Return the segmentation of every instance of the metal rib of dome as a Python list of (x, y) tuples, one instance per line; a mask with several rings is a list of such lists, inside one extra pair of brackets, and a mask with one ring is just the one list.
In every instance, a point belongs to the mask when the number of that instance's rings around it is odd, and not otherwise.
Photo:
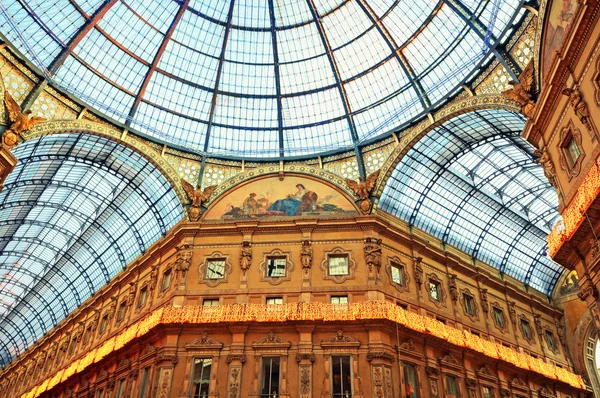
[(19, 161), (14, 171), (8, 176), (0, 198), (0, 365), (4, 366), (64, 318), (79, 305), (94, 293), (183, 217), (183, 209), (171, 186), (160, 172), (140, 155), (121, 145), (107, 139), (87, 134), (59, 134), (31, 140), (21, 144), (13, 150)]
[(44, 73), (47, 79), (116, 120), (159, 141), (212, 155), (252, 158), (306, 156), (355, 148), (419, 118), (454, 94), (463, 82), (476, 74), (481, 63), (493, 55), (504, 61), (497, 47), (509, 36), (522, 2), (518, 0), (353, 0), (232, 0), (228, 1), (178, 0), (58, 0), (50, 2), (7, 0), (0, 5), (0, 31)]
[(379, 207), (457, 248), (544, 293), (550, 295), (555, 284), (564, 269), (546, 256), (546, 237), (559, 216), (557, 195), (545, 177), (542, 168), (534, 160), (532, 147), (521, 135), (525, 122), (520, 116), (507, 111), (493, 110), (481, 110), (457, 117), (430, 132), (409, 150), (393, 172), (382, 194)]

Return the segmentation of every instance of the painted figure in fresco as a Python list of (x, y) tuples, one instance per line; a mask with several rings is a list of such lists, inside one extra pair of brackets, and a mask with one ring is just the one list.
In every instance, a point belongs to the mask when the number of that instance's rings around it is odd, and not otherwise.
[(569, 30), (571, 24), (578, 7), (577, 1), (573, 0), (564, 0), (562, 1), (554, 1), (548, 17), (548, 23), (543, 46), (542, 69), (542, 77), (545, 77), (549, 69), (555, 53), (560, 51), (565, 36)]
[(243, 205), (243, 210), (244, 214), (249, 216), (252, 217), (256, 217), (258, 213), (259, 204), (257, 200), (255, 199), (257, 195), (256, 193), (250, 193), (248, 197), (244, 200)]
[(314, 210), (313, 208), (317, 202), (318, 198), (317, 193), (307, 190), (303, 184), (297, 184), (296, 186), (297, 192), (289, 195), (284, 199), (280, 199), (274, 202), (268, 209), (268, 211), (273, 211), (282, 212), (289, 216), (294, 216), (303, 211)]

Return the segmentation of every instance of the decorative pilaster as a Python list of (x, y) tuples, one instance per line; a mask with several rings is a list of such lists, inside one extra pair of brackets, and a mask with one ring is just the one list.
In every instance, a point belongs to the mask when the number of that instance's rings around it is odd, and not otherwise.
[(440, 373), (438, 369), (434, 367), (430, 366), (426, 366), (426, 372), (429, 380), (430, 394), (431, 398), (439, 398), (438, 380)]

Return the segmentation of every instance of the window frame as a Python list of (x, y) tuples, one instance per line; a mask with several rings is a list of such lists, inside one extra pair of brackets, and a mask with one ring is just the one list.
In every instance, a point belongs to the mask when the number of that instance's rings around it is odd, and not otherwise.
[[(401, 393), (401, 396), (408, 398), (419, 398), (420, 394), (419, 377), (417, 365), (411, 362), (402, 361), (402, 373), (401, 377), (402, 385), (404, 393)], [(407, 390), (408, 383), (406, 379), (406, 366), (412, 367), (414, 375), (415, 380), (414, 393), (414, 397), (406, 394)]]
[[(495, 327), (503, 333), (506, 333), (508, 330), (508, 320), (506, 314), (506, 313), (502, 307), (498, 302), (495, 302), (491, 304), (492, 312), (492, 319), (493, 317)], [(501, 316), (502, 321), (502, 325), (498, 324), (496, 316), (496, 311), (498, 311)]]
[[(171, 287), (173, 279), (173, 267), (169, 267), (163, 271), (162, 275), (160, 293), (163, 293), (169, 290)], [(168, 284), (167, 281), (167, 275), (169, 276), (168, 279)]]
[[(260, 359), (260, 373), (259, 379), (260, 381), (258, 398), (270, 398), (279, 397), (281, 392), (282, 370), (282, 365), (281, 356), (275, 355), (263, 355)], [(269, 379), (269, 384), (272, 385), (272, 364), (274, 359), (277, 359), (278, 365), (278, 370), (277, 391), (276, 395), (272, 395), (271, 391), (266, 393), (267, 394), (262, 393), (263, 389), (265, 388), (264, 384), (266, 375), (263, 371), (264, 371), (265, 360), (269, 360), (271, 363), (270, 370), (271, 376)], [(269, 391), (271, 388), (269, 386)]]
[[(531, 325), (532, 325), (525, 315), (521, 314), (519, 318), (519, 328), (522, 336), (524, 340), (528, 341), (531, 345), (535, 343), (535, 336)], [(525, 332), (525, 324), (527, 327), (528, 333)]]
[[(410, 277), (408, 273), (408, 269), (407, 265), (398, 258), (394, 256), (389, 258), (386, 267), (386, 272), (389, 278), (390, 284), (400, 293), (409, 291), (409, 287)], [(397, 268), (401, 276), (401, 283), (396, 282), (394, 279), (394, 268)]]
[[(190, 389), (189, 396), (192, 398), (202, 398), (203, 396), (201, 395), (196, 396), (194, 393), (196, 383), (194, 383), (194, 378), (196, 365), (196, 361), (199, 360), (203, 361), (205, 360), (209, 360), (211, 361), (209, 374), (208, 377), (207, 389), (206, 394), (207, 398), (211, 394), (210, 387), (213, 372), (214, 368), (214, 360), (211, 356), (210, 358), (202, 356), (200, 357), (194, 356), (191, 361), (191, 373), (189, 391)], [(200, 394), (202, 393), (202, 388), (200, 388)]]
[[(222, 283), (228, 283), (228, 278), (232, 271), (233, 267), (231, 263), (230, 256), (229, 254), (226, 254), (219, 251), (215, 251), (205, 256), (202, 262), (199, 266), (198, 270), (199, 274), (199, 283), (205, 284), (211, 287), (215, 287)], [(223, 276), (216, 278), (208, 278), (208, 272), (215, 272), (209, 270), (210, 263), (217, 260), (224, 261)]]
[[(263, 258), (258, 267), (260, 275), (260, 281), (267, 282), (273, 285), (278, 285), (283, 282), (291, 280), (291, 274), (294, 269), (294, 265), (291, 260), (291, 253), (283, 251), (279, 249), (273, 249), (272, 251), (263, 253)], [(279, 260), (283, 260), (284, 264), (284, 271), (282, 275), (277, 275), (269, 276), (269, 262), (276, 259)]]
[[(331, 295), (330, 298), (330, 304), (337, 305), (347, 305), (350, 303), (349, 296), (347, 295)], [(340, 301), (344, 301), (340, 299), (344, 299), (344, 297), (346, 302), (342, 302)], [(335, 303), (336, 298), (339, 302)]]
[[(583, 160), (586, 154), (582, 142), (582, 135), (580, 129), (575, 126), (572, 120), (569, 121), (560, 131), (558, 148), (561, 169), (567, 174), (569, 181), (580, 174), (582, 166)], [(567, 146), (570, 142), (574, 142), (577, 146), (579, 153), (579, 157), (573, 160)]]
[[(345, 398), (348, 396), (351, 398), (354, 396), (353, 375), (353, 367), (354, 367), (352, 355), (348, 354), (339, 353), (331, 354), (330, 361), (330, 367), (329, 371), (331, 372), (330, 388), (332, 398)], [(336, 365), (333, 360), (337, 358), (341, 359), (343, 358), (347, 358), (349, 363), (348, 377), (350, 381), (350, 395), (345, 395), (343, 390), (341, 394), (337, 394), (334, 390), (334, 370)], [(342, 365), (340, 361), (340, 368)], [(342, 383), (342, 390), (343, 388), (343, 382)], [(341, 378), (343, 380), (343, 374)]]
[[(323, 273), (323, 280), (330, 280), (336, 283), (342, 283), (347, 280), (355, 278), (355, 271), (357, 267), (357, 264), (352, 255), (352, 251), (344, 249), (340, 247), (336, 247), (332, 249), (325, 251), (323, 259), (321, 262), (320, 267)], [(343, 256), (347, 258), (347, 274), (341, 275), (332, 275), (330, 272), (330, 265), (329, 267), (330, 258), (343, 257)]]
[[(426, 286), (428, 299), (438, 308), (445, 307), (447, 306), (446, 301), (447, 294), (445, 289), (443, 285), (443, 281), (434, 273), (429, 273), (431, 274), (427, 274)], [(436, 291), (438, 295), (438, 299), (434, 298), (431, 293), (431, 288), (432, 284), (436, 286)]]

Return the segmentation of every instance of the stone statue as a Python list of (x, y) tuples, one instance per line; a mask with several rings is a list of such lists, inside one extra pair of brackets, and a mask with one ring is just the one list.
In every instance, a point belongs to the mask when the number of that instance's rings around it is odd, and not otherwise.
[(149, 285), (149, 291), (153, 291), (155, 288), (157, 283), (158, 275), (158, 265), (155, 265), (151, 267), (151, 271), (149, 277), (149, 282), (148, 287)]
[(517, 316), (515, 307), (517, 302), (511, 301), (508, 302), (509, 317), (513, 325), (516, 325), (517, 323)]
[(368, 266), (369, 271), (372, 271), (374, 266), (378, 273), (381, 266), (381, 258), (382, 254), (381, 243), (381, 239), (373, 238), (366, 238), (364, 248), (365, 261)]
[(375, 186), (377, 180), (381, 170), (377, 170), (368, 176), (366, 180), (359, 178), (359, 182), (353, 181), (355, 180), (345, 179), (345, 180), (348, 187), (353, 190), (357, 197), (360, 199), (359, 206), (361, 210), (364, 214), (368, 214), (371, 210), (372, 204), (369, 198), (370, 194)]
[(11, 123), (8, 129), (2, 134), (2, 145), (8, 149), (10, 149), (17, 145), (22, 137), (22, 133), (30, 129), (39, 123), (47, 119), (40, 117), (36, 117), (30, 118), (31, 110), (28, 110), (22, 113), (20, 107), (13, 98), (8, 91), (5, 91), (5, 105), (8, 112), (9, 121)]
[(421, 263), (423, 259), (422, 257), (418, 256), (414, 259), (414, 265), (415, 281), (417, 284), (419, 288), (424, 282), (424, 272)]
[(453, 273), (450, 277), (449, 282), (449, 289), (452, 300), (457, 301), (459, 297), (459, 294), (457, 286), (457, 275)]
[(302, 242), (301, 253), (301, 265), (302, 267), (305, 271), (305, 273), (308, 273), (308, 270), (311, 268), (312, 264), (312, 258), (313, 252), (312, 248), (311, 243), (309, 240), (305, 240)]
[(192, 251), (190, 245), (184, 244), (176, 248), (177, 253), (176, 256), (175, 267), (175, 271), (178, 277), (181, 276), (182, 281), (186, 279), (187, 272), (190, 268), (192, 260)]
[(531, 117), (534, 106), (535, 108), (535, 103), (532, 99), (534, 84), (534, 75), (533, 62), (530, 61), (519, 77), (519, 82), (515, 82), (513, 79), (508, 83), (514, 87), (501, 93), (504, 97), (512, 100), (520, 104), (522, 113), (527, 117)]
[(251, 243), (248, 241), (243, 241), (242, 246), (240, 258), (240, 266), (245, 276), (246, 271), (250, 268), (251, 265), (252, 255)]
[(188, 212), (189, 217), (192, 222), (196, 221), (200, 218), (201, 212), (200, 208), (203, 203), (206, 202), (211, 195), (217, 187), (217, 185), (206, 187), (203, 191), (199, 185), (195, 188), (189, 183), (185, 179), (181, 179), (180, 182), (186, 193), (191, 202), (189, 211)]
[(544, 174), (552, 186), (558, 191), (559, 189), (558, 181), (556, 171), (551, 159), (548, 151), (546, 147), (542, 145), (542, 148), (534, 151), (534, 155), (538, 157), (537, 162), (543, 167)]
[(593, 131), (593, 128), (591, 122), (589, 110), (585, 102), (582, 97), (581, 93), (578, 88), (572, 89), (565, 88), (562, 92), (564, 96), (565, 95), (569, 97), (569, 102), (572, 107), (576, 115), (581, 122), (589, 131)]
[(480, 294), (481, 304), (483, 312), (487, 315), (487, 314), (489, 311), (489, 304), (487, 294), (487, 289), (480, 289)]
[(134, 282), (130, 282), (129, 284), (129, 288), (127, 300), (127, 305), (131, 307), (132, 306), (133, 306), (136, 294), (136, 285)]

